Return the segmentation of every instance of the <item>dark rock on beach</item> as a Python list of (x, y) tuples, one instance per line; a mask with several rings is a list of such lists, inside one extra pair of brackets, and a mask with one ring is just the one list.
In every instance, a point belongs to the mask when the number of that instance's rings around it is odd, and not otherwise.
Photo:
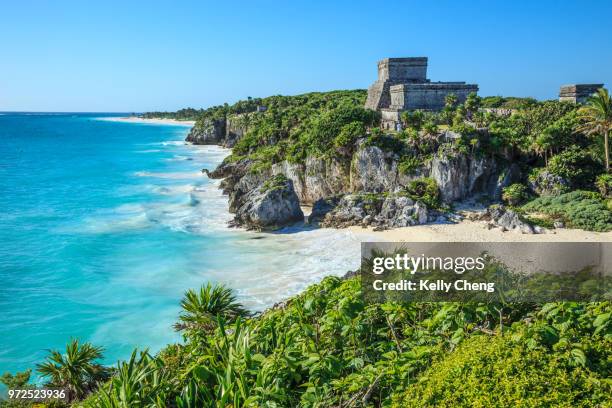
[(293, 188), (293, 183), (289, 180), (282, 176), (277, 176), (272, 178), (245, 194), (239, 201), (240, 205), (237, 207), (234, 221), (235, 225), (243, 226), (248, 229), (263, 230), (273, 230), (292, 223), (304, 220), (304, 215), (300, 207), (298, 198)]
[(387, 195), (377, 194), (352, 194), (343, 197), (338, 203), (335, 208), (327, 213), (320, 224), (325, 227), (344, 228), (355, 225), (368, 226), (373, 227), (378, 230), (424, 224), (429, 220), (429, 212), (426, 205), (405, 196), (392, 194)]
[(497, 206), (492, 206), (488, 209), (483, 218), (491, 221), (489, 225), (498, 227), (505, 231), (511, 231), (520, 232), (524, 234), (533, 234), (541, 232), (543, 231), (539, 228), (537, 229), (527, 222), (521, 219), (518, 213), (501, 205), (495, 205)]

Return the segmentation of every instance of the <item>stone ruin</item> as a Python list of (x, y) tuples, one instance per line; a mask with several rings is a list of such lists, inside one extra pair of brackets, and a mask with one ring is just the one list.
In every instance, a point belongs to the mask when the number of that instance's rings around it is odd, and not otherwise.
[(574, 103), (585, 103), (590, 96), (597, 92), (598, 89), (603, 87), (603, 84), (573, 84), (561, 86), (559, 96), (559, 102), (568, 101)]
[(428, 61), (427, 57), (413, 57), (409, 58), (387, 58), (378, 62), (378, 78), (369, 88), (365, 108), (380, 111), (382, 116), (382, 126), (386, 129), (399, 129), (401, 125), (400, 118), (400, 113), (407, 110), (441, 110), (444, 106), (446, 96), (452, 93), (456, 95), (459, 103), (463, 103), (470, 92), (478, 92), (478, 85), (461, 82), (431, 82), (427, 77), (427, 67)]

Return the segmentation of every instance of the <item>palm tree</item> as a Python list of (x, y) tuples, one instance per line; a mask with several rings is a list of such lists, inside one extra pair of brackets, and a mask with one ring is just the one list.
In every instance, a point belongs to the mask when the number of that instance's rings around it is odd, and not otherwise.
[(544, 131), (538, 135), (532, 144), (532, 148), (537, 155), (544, 158), (545, 164), (548, 165), (548, 152), (551, 150), (554, 143), (554, 138), (550, 132)]
[(247, 310), (239, 303), (230, 289), (222, 285), (212, 285), (209, 283), (203, 286), (197, 292), (191, 289), (186, 292), (181, 304), (183, 311), (179, 316), (179, 323), (175, 324), (175, 330), (201, 330), (206, 333), (214, 330), (217, 326), (218, 319), (223, 319), (224, 321), (233, 322), (239, 317), (248, 315)]
[(98, 382), (106, 380), (109, 376), (109, 372), (106, 368), (95, 362), (102, 358), (103, 348), (94, 346), (88, 342), (80, 344), (77, 339), (72, 339), (66, 346), (66, 352), (63, 354), (56, 350), (50, 350), (46, 361), (37, 365), (37, 370), (41, 375), (50, 379), (48, 385), (53, 387), (64, 388), (68, 389), (68, 400), (72, 401), (81, 399), (96, 388)]
[(609, 172), (609, 135), (612, 128), (612, 100), (607, 89), (601, 88), (588, 99), (588, 103), (579, 110), (583, 123), (578, 130), (583, 132), (588, 135), (603, 135), (604, 139), (605, 159), (606, 171)]

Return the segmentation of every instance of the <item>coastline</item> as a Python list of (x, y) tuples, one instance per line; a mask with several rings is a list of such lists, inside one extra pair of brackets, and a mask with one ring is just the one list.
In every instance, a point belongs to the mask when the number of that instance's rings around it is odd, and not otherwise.
[(189, 126), (191, 127), (195, 125), (195, 121), (182, 121), (174, 119), (160, 118), (144, 118), (129, 116), (131, 117), (110, 117), (100, 118), (98, 119), (115, 122), (134, 123), (143, 123), (163, 125), (172, 125)]

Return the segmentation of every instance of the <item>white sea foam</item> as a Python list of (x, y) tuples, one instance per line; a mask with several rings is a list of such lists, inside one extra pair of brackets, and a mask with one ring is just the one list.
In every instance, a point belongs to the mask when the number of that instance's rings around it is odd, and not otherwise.
[(176, 155), (171, 158), (164, 159), (167, 161), (171, 161), (169, 162), (176, 161), (188, 161), (193, 160), (193, 157), (189, 156), (181, 155)]
[(199, 171), (172, 172), (155, 172), (143, 171), (139, 171), (134, 173), (135, 176), (142, 177), (151, 177), (165, 179), (185, 179), (202, 178), (202, 173)]
[[(260, 310), (299, 292), (309, 285), (328, 275), (343, 275), (348, 271), (358, 268), (360, 260), (360, 238), (349, 231), (342, 231), (330, 229), (310, 229), (300, 225), (284, 229), (277, 233), (257, 233), (228, 228), (227, 224), (234, 216), (229, 213), (227, 198), (218, 187), (220, 180), (208, 180), (198, 171), (157, 172), (142, 171), (134, 174), (139, 177), (150, 177), (153, 181), (145, 186), (151, 193), (159, 195), (159, 199), (136, 204), (122, 205), (109, 212), (101, 213), (89, 220), (89, 232), (100, 233), (117, 232), (139, 228), (163, 228), (184, 233), (211, 237), (214, 244), (221, 247), (202, 248), (201, 255), (185, 255), (186, 271), (172, 271), (176, 264), (159, 265), (157, 270), (148, 269), (146, 281), (141, 278), (142, 270), (135, 265), (133, 273), (121, 274), (122, 284), (135, 287), (166, 288), (169, 292), (180, 294), (185, 289), (198, 286), (208, 281), (225, 283), (236, 290), (241, 301), (251, 309)], [(193, 168), (205, 163), (219, 163), (230, 151), (216, 146), (186, 146), (175, 143), (172, 148), (177, 150), (175, 157), (194, 157)], [(199, 180), (194, 182), (155, 184), (155, 179), (174, 180)], [(215, 267), (204, 261), (213, 257)]]
[(145, 149), (147, 150), (142, 150), (136, 152), (138, 153), (154, 153), (161, 152), (161, 150), (159, 149)]
[[(359, 267), (360, 259), (360, 238), (349, 231), (327, 229), (305, 230), (295, 229), (299, 231), (287, 234), (273, 234), (243, 233), (254, 239), (242, 239), (232, 245), (232, 252), (236, 252), (235, 265), (239, 266), (203, 271), (201, 279), (225, 283), (237, 291), (240, 299), (245, 305), (254, 310), (261, 310), (298, 293), (311, 284), (319, 281), (326, 276), (333, 275), (340, 276)], [(241, 265), (240, 261), (246, 261), (247, 265)]]
[(184, 194), (191, 193), (196, 187), (192, 184), (186, 184), (182, 185), (160, 186), (153, 186), (151, 189), (154, 193), (167, 196)]

